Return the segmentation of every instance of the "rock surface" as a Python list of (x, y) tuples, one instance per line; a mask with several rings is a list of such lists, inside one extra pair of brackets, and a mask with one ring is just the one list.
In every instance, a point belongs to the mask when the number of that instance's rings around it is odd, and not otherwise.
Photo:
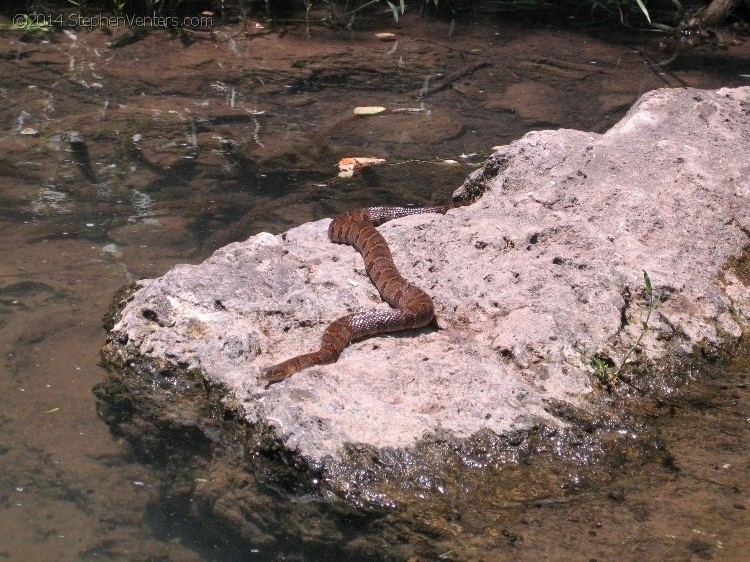
[(278, 236), (265, 233), (222, 248), (200, 265), (178, 265), (160, 279), (144, 280), (120, 314), (104, 352), (105, 361), (118, 366), (134, 360), (172, 365), (180, 372), (199, 372), (209, 385), (226, 389), (225, 400), (251, 424), (267, 426), (285, 449), (319, 464), (342, 458), (347, 442), (403, 449), (436, 432), (464, 438), (484, 429), (502, 435), (540, 423), (565, 425), (547, 405), (561, 402), (586, 411), (596, 383), (591, 358), (595, 355), (618, 366), (641, 333), (647, 299), (642, 271), (646, 270), (662, 303), (648, 321), (651, 328), (630, 360), (645, 364), (737, 341), (750, 318), (750, 281), (729, 266), (750, 243), (750, 88), (714, 91), (660, 90), (645, 94), (620, 123), (603, 135), (569, 130), (533, 132), (499, 151), (458, 190), (458, 196), (482, 194), (476, 202), (441, 215), (417, 215), (380, 226), (403, 276), (433, 295), (439, 327), (367, 339), (349, 346), (336, 364), (311, 368), (265, 390), (256, 377), (263, 367), (317, 348), (322, 331), (335, 318), (362, 308), (385, 307), (364, 272), (362, 257), (352, 248), (327, 241), (328, 219), (300, 226)]

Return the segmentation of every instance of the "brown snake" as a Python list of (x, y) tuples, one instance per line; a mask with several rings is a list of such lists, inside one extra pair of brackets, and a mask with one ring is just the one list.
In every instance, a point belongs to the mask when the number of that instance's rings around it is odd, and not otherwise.
[(392, 306), (392, 310), (366, 310), (338, 318), (327, 327), (322, 337), (322, 344), (317, 351), (296, 356), (283, 362), (264, 369), (259, 377), (270, 384), (284, 380), (300, 370), (314, 365), (334, 363), (348, 344), (354, 340), (377, 334), (423, 327), (431, 322), (434, 316), (434, 305), (429, 295), (403, 278), (397, 269), (386, 241), (375, 227), (395, 218), (422, 213), (444, 213), (461, 203), (447, 205), (424, 208), (394, 207), (374, 207), (350, 211), (336, 218), (329, 225), (328, 234), (331, 241), (354, 246), (363, 257), (367, 273), (384, 301)]

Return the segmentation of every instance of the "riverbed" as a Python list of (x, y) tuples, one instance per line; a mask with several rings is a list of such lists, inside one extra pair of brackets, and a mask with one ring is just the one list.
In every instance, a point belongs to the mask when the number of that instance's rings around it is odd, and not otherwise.
[[(488, 21), (444, 22), (408, 14), (396, 25), (390, 17), (363, 19), (351, 31), (298, 24), (272, 28), (260, 21), (177, 34), (158, 29), (142, 35), (131, 29), (73, 29), (34, 35), (4, 33), (0, 38), (1, 137), (0, 175), (0, 326), (3, 367), (0, 382), (0, 498), (0, 556), (9, 559), (217, 560), (416, 559), (477, 560), (560, 558), (613, 559), (739, 559), (747, 549), (750, 406), (747, 389), (750, 352), (741, 348), (735, 362), (696, 379), (677, 407), (653, 414), (653, 427), (669, 454), (645, 462), (629, 463), (602, 478), (600, 485), (541, 499), (523, 493), (489, 496), (444, 519), (442, 533), (425, 523), (396, 534), (385, 518), (374, 520), (354, 515), (334, 528), (322, 517), (306, 521), (280, 513), (278, 533), (260, 546), (228, 534), (220, 536), (181, 499), (164, 493), (165, 474), (99, 420), (92, 388), (107, 375), (99, 366), (103, 317), (116, 290), (133, 279), (158, 276), (177, 263), (198, 263), (224, 244), (264, 231), (276, 233), (295, 225), (370, 204), (431, 204), (443, 201), (493, 150), (535, 129), (573, 128), (601, 133), (619, 120), (640, 94), (658, 87), (714, 88), (749, 84), (750, 45), (684, 47), (666, 37), (583, 25), (557, 29)], [(337, 161), (354, 155), (386, 159), (385, 163), (348, 179), (338, 178)], [(274, 491), (248, 484), (260, 507), (281, 504)], [(385, 106), (384, 114), (366, 119), (352, 114), (355, 106)]]

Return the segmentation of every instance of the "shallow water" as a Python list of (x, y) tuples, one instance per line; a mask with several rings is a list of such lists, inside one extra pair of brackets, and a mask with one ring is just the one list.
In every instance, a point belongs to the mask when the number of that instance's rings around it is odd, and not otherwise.
[[(669, 59), (675, 46), (662, 38), (607, 32), (554, 31), (483, 24), (450, 24), (407, 17), (397, 29), (389, 18), (367, 23), (353, 33), (298, 26), (271, 33), (253, 27), (247, 37), (237, 25), (179, 37), (157, 31), (114, 50), (106, 46), (128, 30), (59, 32), (38, 37), (0, 34), (0, 144), (0, 335), (3, 366), (0, 381), (0, 529), (0, 557), (15, 560), (143, 559), (192, 560), (354, 558), (399, 559), (431, 553), (447, 560), (549, 559), (739, 559), (747, 552), (750, 404), (747, 391), (748, 352), (714, 378), (695, 383), (682, 407), (653, 419), (674, 461), (626, 464), (601, 487), (543, 501), (498, 502), (489, 496), (444, 521), (444, 533), (377, 533), (387, 526), (354, 516), (348, 528), (328, 529), (321, 505), (303, 536), (341, 536), (304, 543), (290, 531), (261, 546), (232, 538), (226, 545), (190, 518), (190, 507), (162, 492), (158, 468), (138, 461), (97, 416), (91, 388), (106, 376), (97, 363), (104, 336), (100, 322), (116, 290), (129, 280), (160, 275), (176, 263), (200, 261), (221, 245), (265, 230), (275, 232), (357, 206), (379, 203), (420, 205), (444, 201), (494, 145), (505, 144), (533, 129), (565, 127), (602, 132), (618, 120), (641, 93), (664, 85), (712, 88), (745, 85), (750, 49), (746, 43), (724, 52), (707, 47), (683, 53), (660, 75), (647, 61)], [(378, 156), (388, 161), (349, 180), (337, 179), (335, 163), (344, 156)], [(420, 101), (421, 90), (479, 62), (492, 62)], [(354, 118), (350, 110), (357, 105), (384, 105), (390, 111), (378, 117)], [(372, 34), (382, 30), (397, 32), (397, 41), (380, 42)]]

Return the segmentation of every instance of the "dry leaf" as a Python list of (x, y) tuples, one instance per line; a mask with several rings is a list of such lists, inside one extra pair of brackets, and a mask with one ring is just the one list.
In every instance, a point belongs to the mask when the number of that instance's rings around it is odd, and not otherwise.
[(355, 107), (353, 111), (357, 115), (373, 115), (381, 113), (387, 110), (385, 107), (377, 106), (361, 106), (359, 107)]
[(339, 177), (346, 178), (352, 177), (355, 171), (368, 166), (384, 163), (387, 160), (373, 157), (348, 157), (346, 158), (342, 158), (338, 163), (339, 171), (340, 169)]

